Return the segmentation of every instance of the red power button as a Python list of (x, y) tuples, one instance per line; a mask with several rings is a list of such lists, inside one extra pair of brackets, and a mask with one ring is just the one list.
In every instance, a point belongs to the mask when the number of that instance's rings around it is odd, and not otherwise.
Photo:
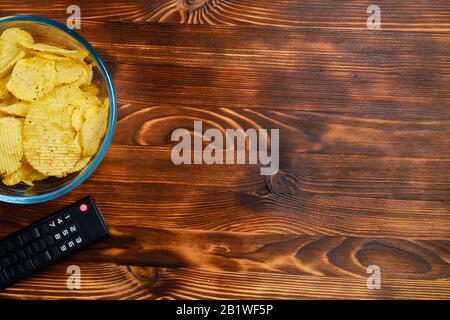
[(80, 211), (85, 212), (89, 211), (88, 210), (88, 206), (86, 204), (82, 204), (81, 206), (80, 204)]

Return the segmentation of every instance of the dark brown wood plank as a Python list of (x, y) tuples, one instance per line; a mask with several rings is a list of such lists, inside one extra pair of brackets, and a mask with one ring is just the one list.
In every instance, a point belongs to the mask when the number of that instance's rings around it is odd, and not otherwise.
[[(148, 106), (164, 106), (246, 108), (263, 108), (333, 112), (385, 119), (398, 120), (415, 118), (423, 120), (438, 117), (448, 121), (450, 72), (444, 66), (450, 64), (449, 33), (419, 34), (408, 32), (385, 32), (375, 35), (369, 31), (330, 31), (303, 29), (276, 29), (265, 27), (236, 27), (176, 26), (118, 23), (105, 25), (101, 23), (89, 23), (89, 29), (95, 32), (83, 31), (84, 35), (99, 49), (111, 66), (119, 91), (128, 93), (120, 97), (121, 104), (136, 104)], [(131, 28), (135, 30), (130, 35), (125, 31)]]
[[(300, 27), (317, 28), (333, 30), (340, 29), (367, 29), (366, 22), (369, 15), (365, 12), (370, 3), (355, 0), (351, 1), (339, 2), (328, 0), (319, 2), (312, 0), (302, 1), (284, 0), (270, 1), (236, 0), (155, 0), (114, 1), (102, 0), (95, 1), (80, 0), (76, 2), (82, 11), (83, 19), (89, 21), (121, 21), (219, 25), (258, 25), (278, 27)], [(382, 9), (382, 28), (386, 30), (437, 31), (450, 31), (450, 2), (446, 0), (435, 1), (429, 0), (411, 1), (407, 2), (399, 1), (379, 0), (376, 4)], [(44, 4), (38, 0), (22, 0), (19, 5), (15, 0), (7, 0), (0, 3), (0, 15), (24, 14), (43, 15), (64, 21), (67, 17), (66, 8), (74, 3), (69, 0), (55, 0), (48, 4)]]
[[(447, 299), (449, 294), (449, 279), (433, 281), (413, 280), (406, 281), (393, 279), (383, 287), (383, 293), (376, 290), (367, 290), (366, 279), (354, 279), (342, 277), (299, 276), (293, 275), (266, 274), (259, 272), (231, 273), (176, 269), (170, 269), (164, 276), (160, 286), (157, 286), (158, 297), (176, 299), (335, 299), (339, 297), (343, 299)], [(214, 291), (207, 290), (211, 285), (218, 289)], [(247, 285), (242, 286), (243, 282)]]
[[(32, 279), (28, 279), (1, 293), (0, 297), (5, 298), (40, 299), (91, 299), (95, 300), (108, 299), (320, 299), (334, 299), (338, 297), (350, 299), (393, 299), (397, 298), (406, 299), (446, 299), (449, 294), (449, 286), (448, 279), (438, 280), (411, 280), (407, 281), (392, 279), (382, 284), (383, 294), (376, 290), (367, 290), (365, 278), (337, 277), (331, 277), (312, 275), (288, 275), (281, 273), (243, 272), (217, 272), (209, 270), (187, 269), (155, 268), (138, 266), (118, 266), (114, 264), (84, 263), (82, 267), (82, 284), (80, 290), (67, 290), (65, 272), (69, 264), (62, 264), (53, 267)], [(246, 283), (245, 287), (240, 283)]]
[[(1, 298), (14, 298), (18, 296), (24, 299), (91, 299), (95, 300), (106, 299), (334, 299), (338, 297), (350, 299), (446, 299), (449, 294), (448, 289), (449, 285), (448, 280), (412, 280), (406, 281), (393, 279), (383, 287), (383, 296), (379, 291), (367, 289), (364, 279), (337, 277), (305, 276), (255, 272), (236, 273), (189, 269), (158, 269), (156, 273), (153, 268), (135, 267), (95, 264), (86, 264), (83, 269), (84, 275), (90, 279), (90, 285), (75, 291), (68, 291), (65, 285), (66, 278), (59, 276), (65, 272), (65, 266), (59, 266), (31, 281), (23, 282), (1, 294)], [(52, 291), (48, 289), (48, 284), (52, 284)], [(208, 288), (218, 288), (212, 291)], [(245, 288), (240, 284), (246, 283)]]
[[(219, 129), (225, 136), (225, 130), (230, 128), (253, 129), (280, 130), (280, 152), (306, 154), (350, 155), (400, 158), (416, 162), (420, 167), (420, 162), (429, 159), (441, 159), (445, 161), (450, 154), (450, 111), (432, 115), (434, 119), (404, 119), (400, 116), (384, 115), (392, 119), (361, 114), (345, 115), (321, 111), (265, 110), (197, 107), (151, 106), (140, 104), (128, 104), (119, 108), (119, 117), (117, 125), (117, 134), (114, 142), (119, 145), (163, 147), (171, 148), (179, 141), (171, 141), (172, 131), (178, 128), (185, 128), (193, 132), (195, 120), (203, 120), (203, 131), (212, 128)], [(415, 115), (419, 116), (420, 110)]]
[[(293, 156), (286, 166), (282, 163), (282, 172), (269, 180), (260, 176), (258, 167), (226, 166), (176, 166), (170, 163), (170, 150), (160, 150), (153, 148), (113, 146), (103, 164), (90, 180), (69, 195), (51, 203), (19, 208), (12, 205), (0, 206), (1, 217), (5, 233), (42, 217), (88, 194), (95, 196), (104, 211), (109, 223), (119, 225), (208, 230), (219, 230), (256, 233), (295, 233), (341, 235), (369, 237), (393, 237), (423, 239), (450, 239), (450, 208), (445, 195), (449, 187), (445, 175), (438, 177), (442, 171), (437, 167), (435, 173), (429, 168), (435, 166), (436, 161), (422, 163), (422, 167), (415, 161), (390, 159), (377, 165), (384, 166), (389, 165), (392, 171), (379, 172), (374, 163), (381, 161), (376, 159), (318, 156)], [(374, 172), (364, 170), (371, 162), (374, 167)], [(281, 154), (285, 162), (288, 155)], [(172, 201), (175, 195), (178, 201)], [(352, 171), (352, 175), (344, 174)], [(133, 153), (133, 159), (128, 158)]]
[(375, 239), (355, 237), (338, 237), (286, 234), (256, 234), (236, 232), (203, 231), (164, 229), (149, 227), (120, 226), (113, 223), (111, 227), (111, 237), (108, 241), (92, 246), (89, 251), (81, 251), (70, 257), (67, 263), (77, 261), (83, 264), (91, 262), (102, 263), (114, 263), (122, 265), (137, 265), (167, 268), (191, 268), (216, 271), (282, 273), (298, 275), (313, 275), (362, 278), (367, 278), (367, 266), (376, 265), (380, 267), (383, 279), (401, 279), (432, 280), (447, 279), (450, 275), (450, 240), (412, 240), (381, 238)]
[(154, 276), (155, 272), (155, 268), (143, 268), (120, 266), (113, 264), (87, 263), (83, 263), (81, 269), (81, 288), (76, 290), (71, 290), (67, 289), (67, 278), (68, 280), (67, 268), (71, 265), (81, 263), (76, 262), (65, 262), (51, 267), (43, 273), (38, 274), (31, 279), (27, 279), (18, 283), (14, 286), (5, 290), (0, 293), (1, 299), (28, 299), (32, 300), (63, 299), (101, 300), (128, 299), (148, 299), (154, 296), (151, 292), (150, 282), (148, 279)]

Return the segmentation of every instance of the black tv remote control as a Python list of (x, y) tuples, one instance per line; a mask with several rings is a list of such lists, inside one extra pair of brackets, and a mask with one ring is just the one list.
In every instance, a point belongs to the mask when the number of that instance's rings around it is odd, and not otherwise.
[(0, 290), (46, 267), (59, 261), (74, 252), (108, 236), (109, 232), (105, 222), (98, 208), (91, 197), (88, 197), (62, 210), (51, 216), (29, 226), (5, 238), (0, 241)]

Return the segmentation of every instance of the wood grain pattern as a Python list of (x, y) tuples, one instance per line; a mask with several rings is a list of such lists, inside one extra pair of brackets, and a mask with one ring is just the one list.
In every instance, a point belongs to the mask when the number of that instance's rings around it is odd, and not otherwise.
[[(355, 0), (338, 2), (330, 0), (326, 0), (318, 2), (313, 0), (300, 1), (292, 0), (261, 1), (245, 0), (153, 0), (115, 1), (101, 0), (93, 1), (81, 0), (76, 3), (81, 7), (84, 20), (109, 21), (155, 22), (169, 24), (238, 25), (251, 25), (281, 27), (302, 27), (335, 30), (365, 30), (366, 26), (368, 2)], [(434, 1), (430, 0), (412, 1), (407, 3), (399, 1), (380, 0), (376, 3), (383, 10), (383, 30), (407, 30), (416, 32), (431, 31), (450, 31), (450, 2), (446, 0)], [(74, 3), (69, 0), (54, 0), (45, 5), (40, 0), (24, 0), (19, 5), (13, 0), (3, 0), (0, 4), (0, 13), (4, 15), (21, 13), (25, 14), (44, 15), (63, 20), (67, 18), (66, 8)]]
[[(113, 231), (111, 239), (74, 255), (70, 259), (0, 293), (0, 298), (39, 299), (314, 299), (450, 299), (450, 1), (378, 1), (382, 11), (382, 31), (373, 32), (366, 29), (366, 1), (306, 1), (192, 0), (78, 1), (82, 11), (82, 35), (98, 49), (112, 71), (118, 92), (119, 114), (115, 139), (104, 162), (88, 181), (68, 195), (45, 204), (21, 206), (0, 203), (0, 238), (89, 194), (95, 197)], [(260, 175), (258, 165), (175, 166), (170, 160), (172, 131), (180, 127), (192, 130), (195, 119), (203, 120), (205, 128), (280, 129), (280, 172), (269, 178)], [(0, 15), (37, 14), (65, 21), (70, 1), (58, 0), (46, 5), (36, 0), (17, 1), (0, 0)], [(82, 267), (82, 289), (74, 291), (66, 289), (66, 268), (73, 263)], [(368, 290), (366, 267), (378, 264), (382, 272), (382, 290)]]
[[(31, 280), (27, 280), (1, 294), (3, 298), (41, 299), (134, 299), (138, 300), (145, 299), (315, 299), (319, 298), (328, 299), (344, 298), (349, 299), (376, 299), (385, 298), (418, 299), (446, 299), (448, 295), (448, 280), (410, 280), (406, 281), (394, 279), (390, 280), (388, 285), (383, 289), (384, 293), (367, 289), (364, 281), (346, 277), (329, 277), (310, 275), (306, 276), (275, 273), (253, 272), (217, 272), (205, 270), (177, 268), (159, 268), (118, 266), (114, 264), (94, 264), (86, 263), (83, 268), (82, 283), (89, 282), (88, 286), (82, 286), (80, 290), (66, 290), (66, 283), (65, 270), (67, 266), (62, 264), (53, 268)], [(245, 288), (241, 283), (246, 283)]]

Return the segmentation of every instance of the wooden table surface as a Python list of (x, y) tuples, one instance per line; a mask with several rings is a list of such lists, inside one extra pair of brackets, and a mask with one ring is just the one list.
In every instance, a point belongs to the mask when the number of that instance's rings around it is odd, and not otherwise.
[[(29, 14), (47, 16), (65, 23), (67, 6), (76, 2), (82, 9), (81, 33), (103, 56), (113, 74), (118, 94), (119, 114), (114, 142), (101, 166), (87, 182), (63, 198), (44, 204), (28, 206), (0, 204), (0, 236), (4, 236), (89, 194), (95, 197), (112, 231), (111, 239), (76, 254), (65, 261), (0, 293), (1, 298), (159, 299), (164, 298), (212, 299), (373, 298), (450, 298), (450, 0), (375, 1), (382, 11), (382, 31), (369, 31), (366, 26), (368, 1), (150, 0), (125, 1), (59, 0), (45, 3), (40, 0), (0, 0), (0, 15)], [(218, 128), (280, 128), (280, 172), (269, 178), (260, 175), (258, 166), (174, 166), (170, 160), (172, 131), (177, 128), (192, 128), (195, 118)], [(80, 265), (82, 277), (81, 290), (66, 289), (67, 266)], [(381, 290), (368, 290), (366, 267), (377, 264), (381, 269)]]

